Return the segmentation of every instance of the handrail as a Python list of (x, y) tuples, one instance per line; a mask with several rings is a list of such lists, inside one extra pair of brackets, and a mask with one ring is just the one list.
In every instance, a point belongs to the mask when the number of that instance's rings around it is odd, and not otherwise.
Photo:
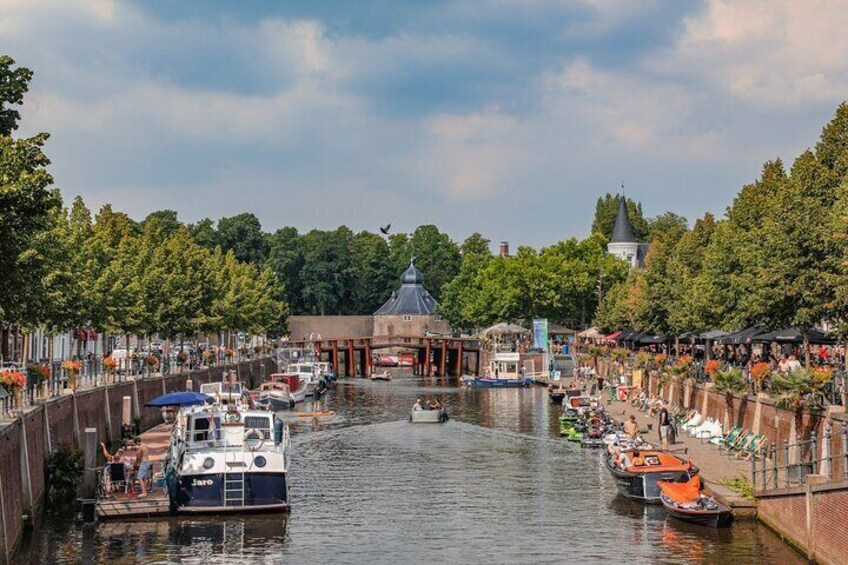
[[(805, 484), (807, 474), (818, 474), (824, 469), (827, 482), (848, 479), (848, 427), (840, 432), (842, 453), (837, 459), (833, 451), (833, 434), (826, 430), (822, 438), (822, 449), (826, 448), (827, 456), (820, 455), (818, 447), (819, 441), (815, 435), (808, 440), (797, 441), (791, 444), (785, 439), (779, 452), (777, 445), (772, 443), (770, 447), (762, 446), (758, 454), (761, 465), (757, 470), (757, 457), (751, 457), (751, 477), (755, 490), (762, 492), (775, 489)], [(837, 479), (834, 475), (835, 464), (840, 458), (842, 462), (841, 475)], [(794, 462), (790, 462), (791, 456), (794, 452)], [(778, 462), (782, 455), (782, 465)]]

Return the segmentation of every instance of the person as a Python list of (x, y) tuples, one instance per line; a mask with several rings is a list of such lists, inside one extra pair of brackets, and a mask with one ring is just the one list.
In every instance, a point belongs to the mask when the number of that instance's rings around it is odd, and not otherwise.
[(626, 470), (632, 463), (627, 453), (625, 452), (621, 451), (617, 453), (617, 462), (619, 466), (622, 470)]
[(658, 416), (660, 436), (662, 441), (663, 450), (669, 450), (669, 441), (671, 434), (671, 424), (668, 411), (664, 405), (659, 412), (659, 416)]
[(634, 415), (630, 415), (629, 419), (624, 425), (623, 430), (631, 439), (635, 439), (639, 434), (639, 428)]
[(417, 399), (417, 400), (412, 409), (414, 411), (420, 411), (422, 410), (422, 406), (421, 399)]
[(153, 466), (149, 459), (148, 447), (137, 437), (134, 441), (138, 447), (136, 459), (137, 477), (142, 491), (138, 498), (143, 498), (147, 496), (150, 482), (152, 478)]
[(603, 393), (604, 385), (605, 380), (604, 380), (603, 376), (599, 375), (597, 375), (597, 392), (600, 396)]
[(789, 360), (788, 355), (784, 353), (781, 358), (778, 364), (778, 369), (780, 373), (785, 374), (789, 372)]
[(801, 369), (801, 364), (798, 360), (794, 354), (789, 356), (788, 367), (789, 372), (797, 371)]
[[(124, 452), (123, 448), (119, 448), (114, 455), (109, 454), (109, 453), (104, 442), (100, 442), (102, 453), (107, 464), (104, 469), (103, 477), (104, 483), (104, 488), (106, 492), (111, 492), (113, 488), (112, 480), (113, 474), (111, 470), (111, 465), (124, 465)], [(122, 474), (126, 473), (125, 469)]]
[(432, 410), (438, 410), (442, 407), (437, 399), (434, 399), (430, 401), (429, 405)]

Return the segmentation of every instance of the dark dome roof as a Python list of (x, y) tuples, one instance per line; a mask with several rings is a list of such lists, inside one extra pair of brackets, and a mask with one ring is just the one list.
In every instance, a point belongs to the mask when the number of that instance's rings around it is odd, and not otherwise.
[(401, 279), (402, 284), (423, 284), (423, 274), (414, 266), (414, 258), (410, 261), (410, 265), (406, 271), (402, 274)]
[(402, 285), (398, 290), (393, 292), (389, 299), (374, 315), (434, 315), (438, 304), (435, 300), (423, 286), (423, 274), (415, 267), (413, 258), (408, 269), (401, 276)]

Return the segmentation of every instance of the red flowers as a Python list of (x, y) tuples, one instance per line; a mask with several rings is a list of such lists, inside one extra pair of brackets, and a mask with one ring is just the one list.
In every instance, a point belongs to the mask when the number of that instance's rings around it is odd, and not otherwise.
[(10, 391), (21, 390), (26, 386), (26, 377), (20, 372), (16, 370), (0, 372), (0, 384)]

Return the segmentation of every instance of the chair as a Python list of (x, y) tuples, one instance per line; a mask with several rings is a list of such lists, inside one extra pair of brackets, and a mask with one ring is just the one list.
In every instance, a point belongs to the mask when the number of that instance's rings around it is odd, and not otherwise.
[(122, 463), (107, 463), (107, 470), (109, 482), (109, 490), (115, 490), (118, 488), (122, 489), (125, 493), (127, 492), (128, 484), (125, 465)]
[(760, 455), (760, 449), (766, 443), (766, 438), (762, 435), (757, 434), (752, 437), (748, 444), (737, 451), (737, 457), (742, 457), (746, 460), (750, 460), (752, 456), (757, 459)]
[(748, 430), (745, 430), (739, 434), (735, 440), (726, 445), (727, 453), (733, 453), (747, 446), (754, 437), (755, 434)]
[(729, 447), (729, 445), (736, 441), (742, 430), (741, 426), (736, 426), (732, 428), (728, 434), (722, 437), (714, 438), (709, 442), (719, 446), (720, 450), (725, 447)]

